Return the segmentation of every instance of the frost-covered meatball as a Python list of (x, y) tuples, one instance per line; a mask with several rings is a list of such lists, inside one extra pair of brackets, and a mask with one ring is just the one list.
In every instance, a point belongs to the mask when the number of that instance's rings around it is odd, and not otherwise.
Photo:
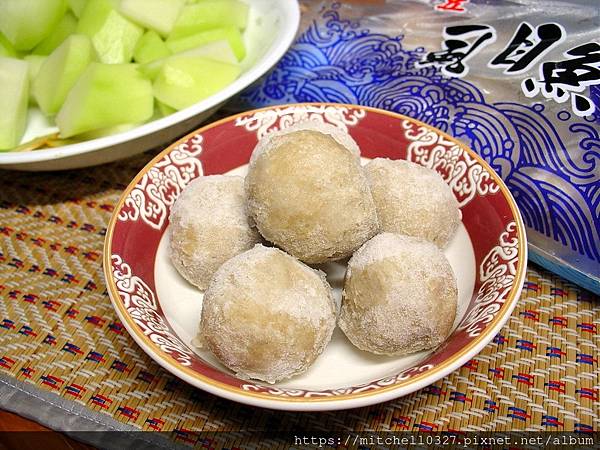
[(446, 246), (453, 236), (461, 220), (461, 214), (458, 203), (452, 191), (437, 172), (417, 164), (403, 160), (394, 160), (378, 158), (366, 165), (365, 169), (377, 210), (382, 232), (388, 232), (420, 237), (430, 241), (441, 247)]
[(229, 260), (218, 269), (204, 296), (198, 340), (203, 347), (208, 347), (217, 358), (240, 377), (259, 379), (272, 383), (306, 371), (330, 341), (336, 319), (336, 311), (331, 289), (325, 280), (324, 274), (312, 269), (279, 249), (257, 245), (252, 249)]
[(378, 231), (379, 225), (374, 204), (364, 172), (360, 164), (358, 148), (350, 136), (331, 126), (327, 127), (322, 124), (311, 124), (274, 133), (261, 140), (253, 152), (246, 181), (248, 208), (261, 234), (267, 239), (302, 261), (309, 263), (320, 263), (341, 259), (349, 255)]
[(215, 175), (201, 177), (191, 182), (184, 190), (173, 206), (170, 216), (169, 239), (169, 250), (172, 263), (184, 278), (200, 289), (206, 289), (211, 278), (220, 265), (232, 257), (251, 248), (257, 243), (261, 242), (261, 238), (257, 230), (253, 227), (245, 209), (244, 181), (242, 177)]
[(378, 354), (402, 355), (438, 347), (449, 336), (456, 314), (458, 292), (455, 276), (449, 263), (439, 248), (432, 243), (419, 238), (388, 233), (381, 233), (366, 243), (350, 258), (345, 280), (339, 325), (351, 342), (360, 349)]

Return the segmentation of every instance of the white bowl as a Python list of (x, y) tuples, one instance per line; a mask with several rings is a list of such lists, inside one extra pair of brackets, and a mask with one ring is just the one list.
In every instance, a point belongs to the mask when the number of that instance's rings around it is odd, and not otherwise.
[[(237, 80), (216, 94), (183, 110), (120, 133), (75, 144), (55, 148), (24, 152), (0, 152), (0, 168), (33, 171), (64, 170), (91, 166), (105, 163), (128, 157), (167, 143), (197, 127), (201, 122), (212, 114), (227, 100), (255, 81), (273, 67), (284, 54), (293, 41), (299, 25), (300, 13), (297, 0), (244, 0), (252, 6), (248, 26), (244, 33), (244, 38), (247, 50), (247, 56), (242, 63), (243, 73)], [(57, 131), (43, 116), (39, 111), (33, 110), (22, 142)]]

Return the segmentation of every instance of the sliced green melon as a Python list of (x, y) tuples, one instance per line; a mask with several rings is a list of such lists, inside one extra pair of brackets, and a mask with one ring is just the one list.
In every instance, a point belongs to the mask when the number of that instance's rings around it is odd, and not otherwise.
[(91, 63), (95, 56), (90, 39), (84, 35), (75, 34), (71, 36), (52, 53), (43, 64), (34, 80), (32, 87), (34, 97), (43, 113), (50, 116), (56, 114), (61, 107), (67, 95), (87, 66)]
[(0, 0), (0, 30), (13, 45), (16, 50), (26, 51), (31, 49), (44, 39), (56, 26), (66, 11), (67, 6), (65, 0)]
[[(202, 56), (217, 61), (233, 64), (237, 64), (237, 59), (227, 40), (221, 40), (208, 43), (192, 49), (181, 52), (173, 56)], [(140, 65), (139, 70), (149, 79), (154, 80), (160, 71), (161, 68), (167, 58), (163, 58)]]
[(176, 20), (177, 19), (184, 4), (184, 0), (121, 0), (119, 7), (119, 11), (125, 16), (134, 22), (144, 27), (150, 28), (164, 36), (168, 35), (171, 31)]
[(230, 26), (226, 27), (216, 28), (197, 33), (186, 37), (178, 38), (167, 38), (166, 43), (172, 53), (177, 53), (197, 47), (207, 43), (222, 40), (228, 41), (238, 61), (242, 60), (246, 53), (241, 33), (236, 27)]
[(67, 0), (68, 5), (70, 9), (77, 18), (81, 17), (81, 14), (86, 5), (88, 1), (89, 0)]
[(33, 49), (32, 53), (38, 55), (50, 55), (66, 38), (72, 34), (74, 34), (77, 27), (77, 19), (71, 12), (67, 12), (59, 22), (54, 30), (39, 44)]
[(14, 58), (18, 57), (18, 56), (17, 52), (12, 44), (8, 41), (4, 35), (0, 32), (0, 56), (12, 57)]
[(152, 30), (149, 30), (140, 38), (134, 51), (133, 57), (135, 61), (141, 64), (148, 63), (168, 56), (171, 54), (168, 48), (164, 42), (156, 32)]
[(29, 84), (28, 63), (24, 61), (12, 58), (0, 57), (0, 150), (6, 150), (11, 149), (18, 145), (24, 133), (27, 119), (28, 94)]
[(221, 62), (195, 56), (174, 56), (166, 60), (153, 84), (154, 95), (161, 102), (177, 110), (185, 108), (197, 102), (214, 94), (234, 81), (240, 75), (240, 68), (236, 65)]
[(56, 122), (60, 130), (61, 137), (68, 137), (93, 130), (123, 124), (144, 122), (153, 116), (153, 106), (154, 102), (151, 83), (141, 75), (134, 64), (103, 64), (94, 62), (90, 64), (69, 93), (61, 109), (56, 117)]
[[(39, 68), (40, 69), (47, 56), (41, 55), (26, 55), (23, 59), (28, 63), (29, 71), (28, 69), (29, 81), (29, 86), (31, 87), (35, 78), (39, 72)], [(37, 103), (33, 94), (33, 91), (30, 87), (29, 92), (29, 103), (32, 104), (37, 104)]]
[(125, 63), (130, 62), (137, 42), (143, 33), (143, 29), (122, 16), (115, 8), (115, 3), (110, 0), (89, 0), (83, 11), (78, 25), (77, 32), (89, 36), (101, 62), (109, 64), (114, 63)]
[(198, 33), (209, 29), (227, 26), (233, 26), (242, 30), (246, 27), (248, 16), (248, 5), (242, 1), (236, 0), (205, 0), (198, 3), (184, 6), (181, 13), (177, 19), (170, 34), (171, 39), (176, 39)]

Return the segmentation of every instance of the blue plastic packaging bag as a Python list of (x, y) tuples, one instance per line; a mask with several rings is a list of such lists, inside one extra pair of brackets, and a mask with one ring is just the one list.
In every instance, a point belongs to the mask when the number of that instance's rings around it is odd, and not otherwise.
[(557, 1), (397, 0), (361, 2), (321, 2), (306, 0), (302, 2), (303, 20), (297, 41), (273, 70), (239, 98), (245, 108), (277, 104), (315, 101), (349, 103), (378, 107), (411, 116), (439, 128), (460, 139), (485, 158), (503, 178), (516, 199), (527, 226), (532, 260), (595, 292), (600, 294), (600, 1)]

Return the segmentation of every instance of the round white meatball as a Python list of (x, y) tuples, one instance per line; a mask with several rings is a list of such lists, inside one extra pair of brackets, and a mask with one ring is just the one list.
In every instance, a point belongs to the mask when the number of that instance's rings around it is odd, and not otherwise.
[(453, 236), (461, 220), (461, 214), (458, 203), (451, 189), (437, 172), (417, 164), (403, 160), (393, 160), (381, 158), (376, 158), (366, 165), (365, 169), (377, 210), (382, 232), (388, 232), (420, 237), (430, 241), (441, 247), (446, 246)]
[(242, 177), (232, 176), (215, 175), (200, 177), (189, 184), (183, 191), (173, 206), (170, 215), (169, 238), (169, 249), (171, 261), (182, 276), (192, 284), (203, 290), (207, 287), (214, 272), (226, 261), (232, 257), (251, 248), (257, 243), (261, 242), (261, 238), (247, 214), (245, 206), (244, 181)]
[(455, 276), (449, 263), (439, 248), (432, 243), (419, 238), (388, 233), (382, 233), (365, 243), (351, 258), (347, 269), (339, 321), (339, 326), (353, 344), (363, 350), (378, 354), (403, 355), (437, 347), (449, 336), (456, 314), (458, 292)]
[[(368, 239), (378, 232), (379, 227), (375, 207), (356, 147), (347, 143), (354, 142), (349, 136), (338, 130), (330, 134), (319, 131), (320, 126), (313, 125), (316, 129), (285, 130), (268, 136), (260, 141), (253, 153), (246, 181), (248, 208), (260, 232), (265, 238), (299, 259), (307, 263), (320, 263), (341, 259), (348, 256)], [(337, 139), (332, 136), (341, 134)]]
[(336, 321), (336, 310), (331, 289), (325, 280), (324, 274), (305, 265), (279, 249), (257, 245), (252, 249), (229, 260), (218, 269), (204, 296), (198, 340), (203, 347), (207, 347), (222, 363), (242, 378), (251, 378), (273, 383), (306, 371), (323, 350), (330, 340)]

